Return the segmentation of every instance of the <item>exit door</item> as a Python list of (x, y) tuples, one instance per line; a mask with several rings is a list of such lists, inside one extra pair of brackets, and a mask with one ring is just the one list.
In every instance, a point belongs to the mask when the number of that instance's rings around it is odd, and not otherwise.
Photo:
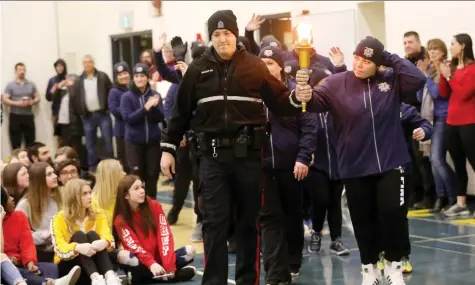
[(111, 36), (112, 58), (112, 63), (113, 65), (118, 62), (123, 61), (127, 62), (130, 67), (132, 67), (139, 62), (140, 54), (145, 50), (152, 48), (152, 31), (144, 31), (142, 32), (130, 33)]

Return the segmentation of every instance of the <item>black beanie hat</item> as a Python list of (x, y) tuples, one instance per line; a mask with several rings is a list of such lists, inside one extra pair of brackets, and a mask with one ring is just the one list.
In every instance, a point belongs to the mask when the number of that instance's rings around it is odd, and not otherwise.
[(272, 35), (268, 35), (263, 37), (262, 42), (260, 46), (260, 48), (263, 48), (268, 46), (277, 47), (281, 49), (282, 49), (282, 46), (280, 42)]
[(148, 77), (148, 65), (143, 63), (137, 63), (134, 68), (133, 70), (133, 74), (143, 74)]
[(260, 50), (259, 59), (266, 58), (273, 59), (283, 70), (284, 68), (283, 54), (282, 50), (277, 47), (268, 46)]
[(130, 74), (130, 70), (128, 65), (125, 61), (121, 61), (121, 62), (116, 63), (113, 68), (113, 69), (114, 78), (116, 78), (119, 73), (124, 72), (129, 72)]
[(284, 65), (285, 65), (284, 69), (285, 73), (286, 73), (292, 77), (292, 78), (296, 78), (296, 74), (298, 69), (299, 69), (299, 64), (298, 60), (288, 60), (290, 61), (286, 61)]
[(316, 64), (311, 67), (312, 72), (310, 75), (309, 85), (313, 88), (316, 84), (317, 84), (323, 79), (327, 77), (332, 74), (327, 68), (322, 65)]
[(208, 31), (209, 37), (211, 40), (212, 33), (217, 29), (226, 29), (232, 32), (238, 39), (239, 35), (239, 31), (237, 23), (237, 19), (233, 12), (230, 10), (219, 10), (209, 17), (208, 22)]
[(383, 59), (384, 45), (377, 39), (373, 37), (369, 36), (368, 36), (362, 40), (357, 46), (355, 51), (354, 54), (355, 55), (362, 57), (373, 62), (378, 66), (382, 65), (383, 61)]

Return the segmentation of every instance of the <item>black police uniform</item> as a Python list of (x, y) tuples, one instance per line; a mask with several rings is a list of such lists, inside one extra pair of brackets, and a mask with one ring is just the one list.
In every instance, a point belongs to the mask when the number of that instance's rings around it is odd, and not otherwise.
[(226, 244), (229, 232), (229, 223), (232, 218), (230, 209), (232, 205), (237, 211), (236, 231), (237, 257), (235, 278), (238, 285), (258, 284), (260, 272), (260, 256), (257, 219), (261, 203), (261, 146), (264, 142), (266, 118), (263, 109), (263, 102), (276, 115), (288, 116), (297, 115), (301, 111), (300, 106), (293, 93), (283, 84), (270, 74), (265, 64), (255, 56), (250, 54), (240, 44), (231, 61), (222, 61), (211, 46), (202, 56), (191, 63), (180, 85), (175, 103), (171, 120), (162, 137), (162, 150), (174, 154), (185, 131), (190, 128), (195, 131), (202, 156), (200, 158), (200, 207), (203, 217), (203, 232), (205, 255), (205, 269), (202, 284), (211, 285), (220, 285), (227, 284), (228, 274), (228, 253)]

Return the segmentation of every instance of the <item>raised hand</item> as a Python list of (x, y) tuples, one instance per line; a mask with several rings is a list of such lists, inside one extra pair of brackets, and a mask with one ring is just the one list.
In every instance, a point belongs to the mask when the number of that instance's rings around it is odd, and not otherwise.
[(248, 23), (246, 27), (246, 30), (251, 31), (255, 31), (259, 29), (262, 23), (264, 23), (266, 19), (265, 19), (259, 15), (256, 15), (254, 13), (251, 19)]
[(344, 55), (341, 51), (339, 47), (332, 47), (330, 52), (329, 54), (335, 66), (340, 66), (344, 64)]

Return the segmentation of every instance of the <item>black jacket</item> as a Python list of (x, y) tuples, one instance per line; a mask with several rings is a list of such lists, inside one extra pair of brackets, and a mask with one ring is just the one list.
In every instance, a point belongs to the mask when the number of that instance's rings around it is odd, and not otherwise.
[(179, 87), (170, 121), (168, 127), (162, 135), (162, 150), (174, 154), (176, 147), (182, 139), (186, 130), (191, 129), (197, 132), (203, 132), (215, 137), (235, 136), (243, 126), (261, 126), (267, 123), (262, 103), (264, 102), (271, 112), (277, 116), (291, 116), (299, 114), (301, 111), (299, 103), (285, 85), (270, 74), (265, 64), (259, 59), (245, 50), (240, 44), (231, 61), (224, 62), (217, 56), (213, 47), (207, 49), (203, 55), (191, 63)]
[[(94, 76), (98, 77), (97, 78), (98, 94), (100, 107), (100, 111), (107, 112), (109, 111), (108, 104), (108, 96), (109, 92), (112, 87), (112, 84), (107, 74), (101, 71), (95, 70)], [(85, 97), (84, 80), (86, 76), (84, 72), (80, 77), (77, 82), (74, 86), (75, 87), (74, 96), (69, 98), (73, 103), (75, 113), (81, 116), (89, 115), (88, 112), (85, 101)]]

